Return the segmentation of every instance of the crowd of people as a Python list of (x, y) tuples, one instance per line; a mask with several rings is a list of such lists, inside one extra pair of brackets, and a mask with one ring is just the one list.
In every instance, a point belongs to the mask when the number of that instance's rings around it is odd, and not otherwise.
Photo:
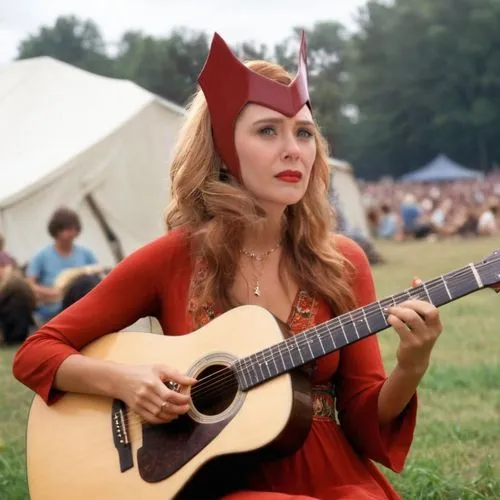
[(496, 170), (487, 175), (481, 180), (464, 180), (442, 183), (398, 183), (391, 180), (385, 180), (374, 183), (362, 182), (360, 186), (371, 232), (374, 237), (396, 240), (404, 240), (410, 238), (435, 240), (443, 238), (458, 237), (485, 236), (499, 234), (500, 230), (500, 171)]
[[(14, 256), (5, 251), (5, 240), (0, 233), (0, 343), (17, 343), (25, 339), (27, 335), (84, 295), (100, 281), (105, 271), (98, 263), (93, 251), (74, 243), (82, 228), (77, 212), (65, 207), (57, 209), (48, 222), (47, 229), (54, 242), (43, 248), (25, 265), (21, 266)], [(408, 239), (426, 239), (432, 241), (443, 238), (481, 236), (500, 234), (500, 169), (489, 174), (482, 180), (466, 180), (443, 183), (417, 183), (405, 184), (387, 180), (359, 183), (372, 237), (401, 241)]]
[(53, 241), (34, 255), (27, 264), (21, 266), (15, 257), (6, 251), (4, 238), (0, 233), (0, 343), (13, 344), (23, 341), (30, 333), (81, 297), (97, 284), (105, 270), (98, 263), (92, 251), (74, 242), (82, 230), (80, 219), (76, 212), (66, 207), (61, 207), (55, 211), (48, 222), (47, 229)]
[[(104, 272), (91, 250), (74, 243), (81, 231), (81, 223), (76, 211), (63, 207), (54, 212), (47, 225), (47, 229), (54, 242), (40, 250), (26, 265), (21, 266), (14, 256), (5, 251), (5, 240), (0, 233), (0, 342), (15, 343), (23, 340), (32, 331), (77, 300), (95, 286), (101, 279)], [(483, 236), (500, 234), (500, 169), (487, 174), (483, 180), (466, 180), (443, 183), (416, 183), (406, 184), (387, 180), (359, 183), (372, 237), (401, 241), (407, 239), (427, 239), (431, 241), (441, 238)], [(77, 271), (67, 273), (72, 269)]]

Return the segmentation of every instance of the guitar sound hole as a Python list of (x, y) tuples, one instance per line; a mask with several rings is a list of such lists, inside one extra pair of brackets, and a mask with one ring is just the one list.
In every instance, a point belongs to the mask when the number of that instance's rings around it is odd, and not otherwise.
[(221, 413), (230, 406), (237, 394), (238, 390), (238, 382), (232, 369), (224, 365), (219, 365), (215, 364), (206, 368), (197, 375), (198, 382), (194, 386), (191, 394), (191, 398), (194, 406), (200, 413), (209, 416), (213, 416)]

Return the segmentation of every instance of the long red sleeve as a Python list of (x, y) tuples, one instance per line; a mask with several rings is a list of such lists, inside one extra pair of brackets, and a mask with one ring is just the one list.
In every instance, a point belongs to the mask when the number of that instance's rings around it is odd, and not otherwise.
[[(381, 427), (378, 422), (378, 396), (386, 377), (376, 336), (372, 336), (342, 349), (336, 378), (337, 407), (342, 428), (355, 448), (363, 455), (396, 471), (401, 471), (412, 441), (416, 422), (417, 398), (415, 394), (400, 416), (389, 425)], [(359, 307), (369, 304), (377, 300), (370, 266), (365, 254), (359, 246), (350, 240), (342, 239), (339, 247), (356, 269), (354, 287)]]
[[(119, 331), (145, 316), (161, 317), (161, 301), (169, 279), (174, 278), (179, 271), (179, 265), (189, 260), (185, 255), (188, 251), (185, 238), (177, 232), (172, 232), (147, 245), (131, 255), (123, 261), (96, 287), (80, 300), (47, 323), (21, 346), (14, 359), (13, 372), (16, 378), (37, 393), (49, 404), (55, 401), (60, 395), (52, 386), (57, 371), (60, 365), (68, 356), (75, 354), (87, 344), (104, 335)], [(180, 252), (184, 254), (178, 258)]]
[[(415, 397), (397, 420), (382, 429), (378, 423), (378, 397), (380, 389), (386, 378), (376, 337), (372, 336), (322, 358), (317, 361), (316, 383), (323, 384), (334, 378), (341, 427), (332, 419), (324, 417), (313, 418), (311, 429), (303, 446), (294, 454), (281, 460), (261, 463), (252, 473), (252, 483), (265, 499), (270, 491), (294, 494), (303, 493), (315, 498), (363, 498), (394, 499), (400, 498), (369, 458), (397, 471), (401, 469), (411, 442), (415, 424), (416, 402)], [(187, 302), (189, 285), (194, 273), (188, 239), (181, 231), (174, 231), (139, 250), (123, 261), (89, 294), (47, 324), (25, 342), (16, 355), (14, 363), (14, 376), (38, 393), (49, 405), (62, 394), (53, 389), (54, 376), (63, 360), (94, 340), (106, 334), (121, 330), (141, 317), (150, 315), (158, 318), (164, 331), (171, 335), (185, 334), (193, 330)], [(354, 290), (360, 306), (375, 301), (374, 286), (368, 262), (360, 247), (347, 238), (338, 237), (338, 249), (354, 264), (355, 274)], [(311, 320), (320, 322), (331, 319), (331, 309), (325, 300), (310, 298), (310, 304), (317, 304), (316, 314)], [(303, 319), (304, 309), (295, 302), (290, 317)], [(303, 296), (298, 292), (296, 300)]]

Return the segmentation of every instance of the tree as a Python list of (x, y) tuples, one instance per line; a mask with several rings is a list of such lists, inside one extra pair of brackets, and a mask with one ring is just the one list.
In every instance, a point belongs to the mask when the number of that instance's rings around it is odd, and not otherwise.
[(292, 36), (277, 44), (274, 49), (274, 58), (276, 62), (282, 65), (294, 76), (297, 70), (297, 58), (301, 33), (303, 29), (306, 34), (308, 46), (308, 67), (310, 96), (316, 119), (317, 119), (332, 151), (336, 154), (342, 153), (346, 127), (348, 120), (343, 111), (345, 100), (347, 77), (345, 66), (346, 53), (348, 49), (348, 40), (343, 26), (336, 22), (326, 21), (317, 23), (310, 29), (296, 27)]
[(68, 17), (59, 17), (53, 27), (41, 27), (38, 33), (21, 42), (19, 48), (18, 59), (23, 59), (44, 56), (49, 56), (95, 73), (103, 75), (113, 75), (113, 64), (106, 54), (105, 45), (99, 30), (92, 20), (79, 21), (76, 17), (70, 16)]
[(353, 57), (349, 69), (353, 84), (352, 99), (359, 111), (359, 121), (351, 138), (350, 157), (358, 164), (360, 172), (369, 176), (391, 173), (398, 175), (427, 161), (437, 153), (443, 152), (466, 164), (486, 169), (494, 159), (498, 158), (500, 151), (495, 135), (500, 125), (500, 55), (497, 49), (500, 45), (500, 34), (495, 27), (500, 19), (500, 0), (419, 0), (397, 0), (392, 6), (370, 0), (359, 19), (359, 29), (353, 38)]
[[(333, 21), (322, 21), (307, 29), (310, 91), (313, 110), (334, 155), (350, 160), (362, 177), (372, 178), (385, 174), (397, 176), (428, 161), (437, 153), (444, 153), (461, 163), (486, 170), (491, 164), (500, 162), (500, 31), (500, 0), (395, 0), (391, 3), (381, 0), (371, 0), (359, 11), (357, 32), (349, 35), (343, 26)], [(49, 55), (92, 72), (129, 79), (159, 95), (183, 105), (196, 88), (198, 76), (208, 53), (209, 38), (205, 33), (179, 29), (160, 39), (138, 32), (128, 32), (123, 35), (115, 58), (107, 57), (105, 44), (96, 25), (91, 20), (81, 21), (73, 17), (58, 18), (53, 27), (43, 27), (20, 44), (19, 58)], [(249, 41), (240, 44), (233, 49), (242, 59), (271, 59), (281, 64), (295, 75), (300, 29), (295, 27), (291, 34), (273, 47)]]
[(139, 32), (128, 32), (123, 35), (116, 60), (115, 71), (117, 75), (132, 80), (156, 94), (183, 105), (196, 89), (198, 75), (208, 54), (208, 39), (205, 34), (183, 30), (175, 30), (168, 38), (154, 38), (150, 36), (146, 36)]

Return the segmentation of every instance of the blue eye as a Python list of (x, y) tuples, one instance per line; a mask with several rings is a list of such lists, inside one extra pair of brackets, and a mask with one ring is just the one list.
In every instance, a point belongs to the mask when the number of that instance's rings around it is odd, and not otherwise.
[(313, 137), (314, 134), (310, 131), (308, 129), (302, 128), (298, 130), (297, 135), (301, 137), (308, 138), (309, 138)]
[(259, 134), (262, 135), (266, 136), (275, 135), (276, 133), (275, 129), (273, 127), (267, 126), (265, 127), (264, 127), (259, 130)]

